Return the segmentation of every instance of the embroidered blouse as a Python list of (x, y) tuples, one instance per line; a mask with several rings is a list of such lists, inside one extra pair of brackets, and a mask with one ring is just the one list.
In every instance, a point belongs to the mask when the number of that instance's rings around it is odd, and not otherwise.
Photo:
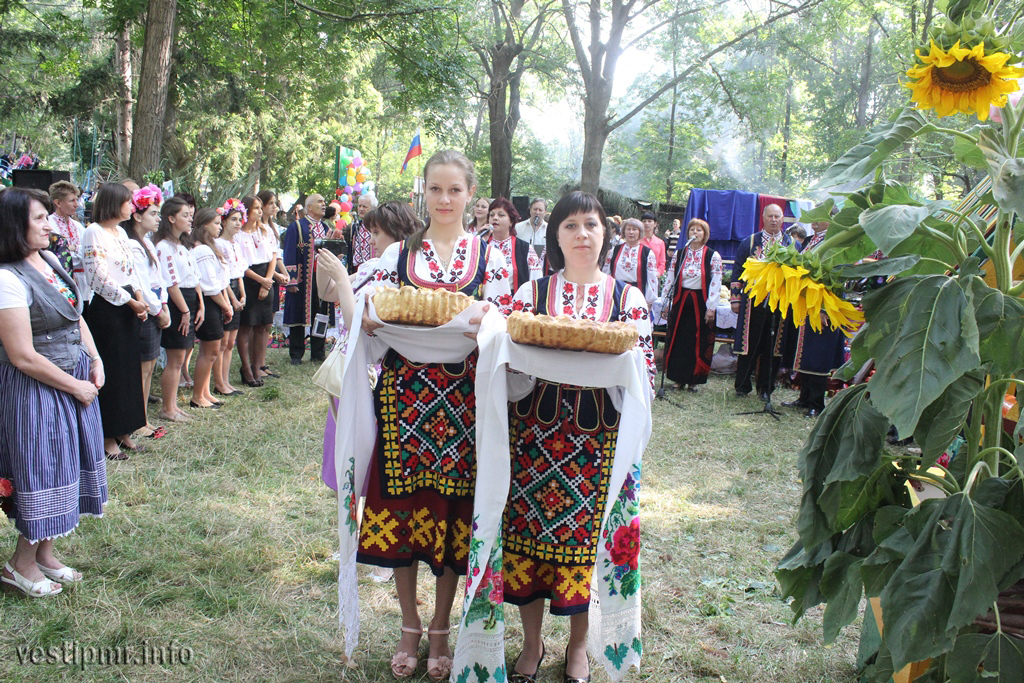
[[(639, 281), (638, 270), (638, 264), (643, 245), (638, 243), (634, 248), (625, 243), (619, 251), (617, 262), (612, 263), (611, 259), (614, 249), (609, 250), (607, 260), (603, 271), (618, 280), (635, 285)], [(643, 295), (649, 304), (657, 298), (658, 275), (655, 256), (652, 249), (648, 254), (647, 262), (645, 266), (647, 273), (646, 286)]]
[[(561, 271), (551, 276), (548, 296), (557, 298), (557, 308), (547, 305), (548, 315), (566, 315), (573, 318), (591, 320), (599, 322), (608, 322), (613, 306), (612, 298), (615, 291), (615, 280), (608, 276), (598, 282), (581, 285), (566, 280)], [(618, 320), (634, 324), (638, 331), (637, 348), (642, 349), (653, 391), (656, 371), (653, 353), (652, 334), (653, 330), (646, 300), (637, 287), (627, 286), (624, 305), (620, 308)], [(528, 282), (518, 288), (510, 310), (535, 312), (535, 303), (533, 299), (533, 285)], [(577, 297), (580, 289), (584, 291), (580, 308), (576, 308)]]
[[(515, 251), (516, 237), (511, 235), (504, 240), (491, 239), (490, 244), (501, 251), (505, 256), (510, 272), (515, 258)], [(541, 260), (535, 249), (531, 247), (527, 251), (527, 258), (529, 270), (529, 280), (534, 280), (540, 278), (543, 274), (543, 265)]]
[(126, 232), (118, 225), (116, 237), (97, 223), (93, 223), (83, 232), (82, 243), (83, 264), (86, 282), (91, 290), (115, 306), (125, 305), (132, 297), (124, 287), (129, 285), (137, 289), (143, 287), (135, 271), (134, 262)]
[(155, 248), (147, 240), (145, 245), (137, 240), (129, 238), (129, 247), (133, 257), (135, 268), (141, 283), (145, 301), (149, 309), (149, 314), (154, 316), (159, 314), (163, 305), (167, 300), (167, 290), (163, 283), (163, 279), (159, 267), (159, 262), (153, 263), (148, 259), (147, 250), (156, 258)]
[(214, 296), (220, 293), (228, 286), (230, 278), (227, 264), (221, 261), (211, 248), (204, 244), (197, 244), (192, 251), (199, 277), (199, 285), (204, 296)]
[(178, 286), (180, 290), (199, 287), (199, 277), (194, 258), (192, 252), (179, 243), (173, 243), (169, 240), (161, 240), (156, 246), (163, 281), (166, 287)]
[(241, 253), (238, 243), (222, 238), (216, 238), (215, 242), (221, 254), (227, 262), (229, 278), (232, 280), (243, 277), (246, 269), (247, 265)]
[[(702, 248), (695, 249), (687, 248), (683, 263), (678, 272), (678, 277), (682, 279), (682, 289), (701, 290), (703, 263)], [(711, 259), (711, 280), (707, 295), (706, 308), (715, 309), (718, 304), (723, 272), (723, 263), (721, 257), (717, 251), (713, 251)], [(677, 272), (676, 268), (680, 251), (676, 251), (673, 255), (669, 271), (670, 275), (664, 286), (663, 295), (670, 298), (676, 289), (672, 274)]]
[(235, 243), (239, 245), (242, 256), (246, 263), (246, 268), (256, 264), (268, 263), (271, 259), (277, 256), (279, 251), (279, 245), (276, 239), (269, 235), (264, 234), (262, 230), (257, 230), (251, 233), (242, 231), (238, 232), (234, 238)]
[[(414, 258), (409, 258), (413, 263), (411, 275), (425, 287), (434, 288), (456, 289), (474, 279), (477, 275), (471, 269), (479, 265), (475, 256), (479, 249), (479, 237), (464, 235), (457, 240), (449, 263), (446, 268), (436, 253), (431, 239), (424, 239)], [(498, 250), (488, 246), (485, 250), (486, 262), (479, 298), (495, 303), (503, 314), (507, 314), (512, 299), (509, 273), (505, 256)], [(373, 271), (373, 279), (379, 284), (395, 288), (399, 287), (399, 259), (404, 241), (389, 246), (380, 257)]]

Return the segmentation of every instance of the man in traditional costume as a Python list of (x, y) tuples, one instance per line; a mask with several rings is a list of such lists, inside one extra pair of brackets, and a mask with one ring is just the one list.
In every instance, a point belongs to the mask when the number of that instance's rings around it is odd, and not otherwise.
[(737, 396), (745, 396), (752, 391), (751, 377), (756, 367), (757, 371), (756, 385), (759, 397), (766, 401), (771, 395), (773, 374), (777, 371), (782, 352), (780, 328), (780, 315), (769, 310), (766, 300), (757, 306), (752, 306), (744, 289), (746, 283), (741, 278), (744, 264), (748, 258), (760, 259), (771, 245), (788, 246), (791, 242), (789, 237), (783, 234), (783, 210), (778, 204), (767, 204), (762, 213), (762, 230), (741, 241), (732, 270), (731, 295), (732, 310), (738, 314), (734, 350), (738, 357), (737, 371), (734, 385)]
[[(289, 355), (293, 365), (301, 364), (304, 353), (306, 328), (311, 325), (317, 314), (322, 312), (329, 316), (329, 325), (334, 326), (334, 315), (333, 306), (322, 303), (317, 291), (317, 284), (314, 276), (315, 240), (326, 238), (330, 230), (323, 220), (326, 210), (326, 202), (320, 194), (310, 194), (305, 201), (305, 216), (290, 224), (285, 233), (283, 247), (283, 257), (290, 280), (287, 286), (284, 309), (284, 325), (289, 328)], [(325, 337), (310, 334), (310, 356), (312, 361), (323, 361), (325, 357)]]
[(365, 227), (363, 220), (367, 213), (376, 208), (378, 203), (375, 197), (364, 193), (358, 198), (356, 206), (357, 212), (357, 217), (346, 231), (345, 238), (348, 244), (349, 263), (348, 267), (350, 274), (356, 272), (361, 264), (379, 255), (374, 253), (372, 238), (369, 229)]

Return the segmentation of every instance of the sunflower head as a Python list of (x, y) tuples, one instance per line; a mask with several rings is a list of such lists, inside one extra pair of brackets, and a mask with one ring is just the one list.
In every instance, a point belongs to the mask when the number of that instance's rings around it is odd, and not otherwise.
[(940, 117), (960, 113), (975, 113), (982, 122), (988, 118), (990, 106), (1005, 107), (1008, 94), (1018, 90), (1017, 78), (1024, 75), (1024, 69), (1006, 65), (1013, 55), (997, 51), (986, 52), (985, 44), (980, 42), (969, 49), (961, 46), (958, 40), (947, 52), (931, 40), (929, 53), (925, 56), (919, 49), (916, 53), (919, 64), (906, 71), (911, 82), (905, 84), (912, 92), (912, 100), (920, 110), (934, 108)]

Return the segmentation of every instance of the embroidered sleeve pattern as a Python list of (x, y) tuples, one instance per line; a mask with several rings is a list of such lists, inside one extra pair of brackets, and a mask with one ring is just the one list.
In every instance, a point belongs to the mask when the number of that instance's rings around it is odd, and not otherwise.
[(711, 278), (706, 305), (708, 309), (716, 309), (719, 299), (723, 273), (723, 263), (721, 257), (717, 252), (713, 252), (711, 260)]
[(160, 242), (157, 247), (158, 258), (160, 265), (162, 278), (167, 287), (179, 286), (182, 280), (174, 260), (174, 246), (165, 240)]
[[(658, 278), (659, 278), (656, 261), (653, 250), (649, 250), (646, 264), (647, 274), (647, 280), (644, 295), (649, 306), (657, 297)], [(637, 281), (640, 281), (638, 276)]]
[(371, 280), (377, 285), (381, 285), (395, 288), (399, 288), (399, 281), (397, 269), (397, 264), (400, 253), (402, 242), (392, 244), (388, 247), (377, 261), (371, 273)]
[(118, 306), (126, 304), (131, 297), (126, 290), (121, 287), (110, 277), (109, 270), (108, 252), (101, 236), (94, 233), (85, 235), (83, 243), (83, 263), (87, 281), (91, 290), (112, 304)]
[(649, 312), (642, 294), (634, 287), (627, 287), (626, 304), (620, 313), (620, 321), (633, 323), (637, 327), (638, 333), (637, 347), (642, 350), (647, 368), (651, 389), (654, 390), (656, 369), (653, 352), (652, 327)]
[(501, 313), (506, 316), (511, 312), (512, 300), (511, 281), (506, 259), (499, 249), (489, 248), (485, 252), (487, 260), (482, 286), (482, 298), (496, 305)]
[(543, 265), (540, 257), (532, 247), (527, 250), (527, 256), (529, 271), (529, 280), (535, 280), (543, 276)]

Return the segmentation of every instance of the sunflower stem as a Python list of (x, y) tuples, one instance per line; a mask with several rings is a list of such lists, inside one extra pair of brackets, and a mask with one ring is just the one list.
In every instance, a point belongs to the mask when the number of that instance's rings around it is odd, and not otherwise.
[(947, 208), (943, 208), (942, 211), (958, 217), (960, 219), (955, 223), (955, 227), (959, 229), (962, 224), (966, 222), (980, 242), (982, 249), (989, 258), (993, 258), (993, 250), (988, 244), (985, 235), (975, 223), (971, 217), (961, 212)]
[(976, 145), (980, 139), (965, 132), (949, 128), (935, 126), (934, 131), (941, 133), (946, 133), (958, 137), (960, 137)]

